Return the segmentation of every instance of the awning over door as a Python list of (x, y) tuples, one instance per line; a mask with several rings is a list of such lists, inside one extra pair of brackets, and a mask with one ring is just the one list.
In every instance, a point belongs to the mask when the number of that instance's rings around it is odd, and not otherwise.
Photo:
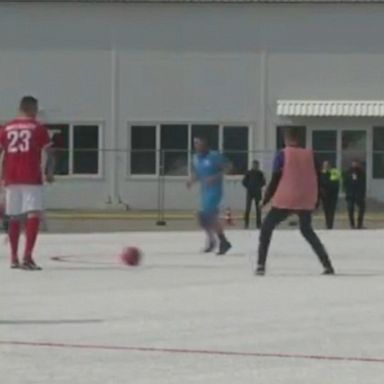
[(277, 100), (277, 116), (303, 116), (344, 117), (384, 117), (384, 100), (372, 101), (374, 100)]

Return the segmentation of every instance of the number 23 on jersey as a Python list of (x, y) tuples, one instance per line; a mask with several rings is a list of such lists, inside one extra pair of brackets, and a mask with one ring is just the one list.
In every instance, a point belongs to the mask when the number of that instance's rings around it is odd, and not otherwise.
[(30, 150), (31, 146), (31, 142), (32, 134), (30, 130), (12, 130), (7, 132), (7, 138), (9, 142), (8, 148), (8, 152), (11, 153), (23, 152), (27, 152)]

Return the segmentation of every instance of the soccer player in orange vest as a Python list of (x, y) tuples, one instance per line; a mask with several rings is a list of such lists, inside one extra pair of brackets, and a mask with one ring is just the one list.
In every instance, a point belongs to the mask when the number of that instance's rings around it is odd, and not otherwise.
[(285, 148), (276, 155), (274, 162), (272, 179), (266, 191), (263, 202), (263, 207), (272, 200), (272, 208), (265, 218), (260, 233), (260, 240), (258, 254), (258, 264), (255, 273), (258, 275), (264, 275), (267, 255), (273, 231), (277, 225), (293, 214), (298, 215), (300, 230), (303, 236), (311, 246), (318, 257), (324, 269), (324, 274), (330, 275), (335, 273), (326, 250), (318, 237), (315, 233), (312, 227), (312, 213), (316, 208), (319, 198), (319, 186), (320, 170), (317, 164), (313, 151), (299, 147), (299, 131), (294, 127), (290, 127), (286, 129), (284, 137), (285, 141)]

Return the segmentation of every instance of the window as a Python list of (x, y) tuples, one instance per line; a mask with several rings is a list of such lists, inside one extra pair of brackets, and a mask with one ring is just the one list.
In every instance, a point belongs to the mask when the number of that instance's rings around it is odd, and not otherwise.
[(99, 144), (99, 131), (98, 126), (75, 125), (73, 128), (73, 174), (97, 174), (99, 167), (99, 158), (98, 154)]
[(223, 129), (223, 153), (228, 160), (230, 161), (231, 165), (231, 174), (243, 174), (247, 171), (248, 165), (248, 127), (238, 126), (225, 126)]
[(191, 168), (191, 164), (193, 148), (193, 138), (201, 136), (206, 138), (211, 149), (220, 151), (228, 158), (232, 166), (232, 174), (243, 174), (246, 170), (248, 166), (249, 136), (249, 126), (244, 126), (226, 125), (222, 126), (217, 124), (161, 124), (153, 125), (147, 124), (139, 125), (137, 124), (130, 127), (131, 146), (130, 147), (130, 175), (156, 175), (163, 174), (169, 176), (184, 176), (188, 175)]
[(156, 126), (132, 126), (131, 129), (131, 174), (142, 175), (156, 174)]
[(318, 130), (312, 132), (312, 147), (316, 154), (316, 156), (319, 162), (327, 161), (331, 162), (332, 166), (336, 167), (337, 155), (337, 130)]
[(48, 127), (55, 152), (55, 175), (69, 175), (69, 126), (64, 124), (58, 124), (56, 125), (48, 125)]
[(100, 128), (98, 125), (80, 124), (70, 125), (72, 124), (48, 124), (47, 127), (49, 129), (55, 150), (56, 160), (56, 164), (55, 175), (95, 175), (99, 174), (100, 166)]
[(295, 127), (299, 130), (299, 145), (303, 147), (306, 147), (306, 127), (304, 126), (279, 126), (277, 127), (276, 136), (276, 146), (277, 150), (283, 149), (285, 145), (284, 144), (284, 131), (286, 128)]
[(165, 175), (188, 175), (188, 125), (161, 125), (161, 164)]
[(372, 171), (374, 179), (384, 179), (384, 127), (374, 127), (373, 132), (373, 152), (372, 157), (373, 155), (372, 164), (373, 164)]

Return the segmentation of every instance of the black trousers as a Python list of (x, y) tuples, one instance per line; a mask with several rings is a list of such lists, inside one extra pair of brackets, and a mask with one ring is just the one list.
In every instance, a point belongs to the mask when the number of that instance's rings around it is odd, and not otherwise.
[(356, 228), (355, 213), (355, 206), (359, 207), (358, 208), (358, 213), (357, 228), (361, 229), (363, 226), (365, 211), (366, 207), (365, 200), (362, 198), (358, 198), (352, 197), (347, 199), (347, 203), (348, 213), (350, 225), (351, 228)]
[(263, 222), (260, 234), (260, 238), (258, 254), (258, 266), (265, 266), (266, 261), (272, 235), (273, 232), (277, 225), (293, 214), (297, 215), (299, 219), (299, 225), (301, 233), (310, 245), (318, 257), (320, 262), (325, 269), (332, 267), (327, 251), (314, 231), (312, 227), (312, 213), (309, 211), (294, 211), (276, 208), (272, 208), (265, 218)]
[(249, 226), (249, 221), (252, 203), (253, 201), (255, 202), (256, 214), (256, 227), (259, 228), (261, 227), (261, 213), (260, 202), (260, 198), (258, 197), (253, 196), (248, 193), (247, 192), (246, 201), (246, 206), (244, 219), (245, 227), (248, 228)]
[(334, 225), (334, 220), (337, 206), (338, 198), (338, 193), (330, 193), (328, 194), (322, 198), (323, 211), (324, 211), (326, 226), (327, 229), (332, 229)]

